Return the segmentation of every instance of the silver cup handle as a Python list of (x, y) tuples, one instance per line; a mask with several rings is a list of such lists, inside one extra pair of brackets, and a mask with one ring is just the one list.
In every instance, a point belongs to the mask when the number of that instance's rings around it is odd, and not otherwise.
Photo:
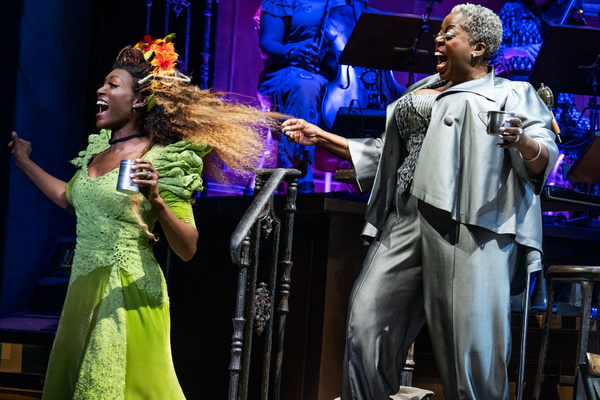
[(485, 121), (481, 116), (482, 113), (488, 114), (488, 111), (484, 110), (478, 113), (478, 116), (482, 122), (483, 122), (485, 126), (486, 124), (486, 128), (488, 126), (487, 117)]

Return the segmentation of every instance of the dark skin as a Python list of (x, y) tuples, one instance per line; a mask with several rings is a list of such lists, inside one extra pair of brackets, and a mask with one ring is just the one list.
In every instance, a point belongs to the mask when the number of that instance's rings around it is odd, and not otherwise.
[[(451, 13), (443, 20), (442, 29), (435, 39), (439, 63), (437, 69), (442, 79), (449, 81), (445, 86), (433, 89), (418, 90), (414, 94), (440, 93), (455, 85), (485, 76), (488, 72), (488, 60), (482, 58), (487, 46), (481, 42), (471, 44), (467, 32), (460, 27), (461, 14)], [(282, 125), (284, 133), (289, 140), (304, 145), (317, 145), (347, 160), (351, 159), (347, 139), (325, 131), (320, 128), (301, 119), (292, 118), (285, 121)], [(545, 170), (549, 157), (547, 148), (524, 133), (522, 127), (522, 122), (518, 117), (506, 120), (513, 126), (501, 128), (501, 135), (502, 142), (496, 145), (500, 148), (517, 148), (524, 159), (534, 159), (540, 150), (540, 155), (535, 161), (527, 163), (527, 167), (535, 174)]]
[[(158, 187), (159, 174), (150, 161), (140, 157), (149, 149), (150, 143), (148, 137), (140, 137), (117, 143), (95, 157), (88, 167), (89, 178), (95, 179), (112, 171), (120, 166), (120, 161), (126, 159), (136, 159), (136, 165), (131, 168), (137, 171), (130, 175), (133, 181), (139, 185), (141, 194), (148, 200), (156, 214), (165, 234), (166, 238), (174, 252), (186, 262), (195, 255), (198, 236), (197, 230), (179, 219), (169, 208), (159, 194)], [(97, 127), (101, 129), (112, 129), (114, 140), (141, 133), (144, 123), (143, 119), (136, 109), (146, 107), (147, 99), (135, 94), (132, 89), (133, 79), (127, 70), (116, 69), (107, 76), (103, 85), (97, 92), (98, 103), (101, 109), (97, 116)], [(70, 212), (74, 211), (67, 199), (65, 189), (67, 183), (50, 175), (29, 158), (32, 150), (31, 143), (18, 137), (17, 132), (12, 132), (12, 139), (9, 143), (17, 166), (38, 186), (47, 197), (60, 207)]]

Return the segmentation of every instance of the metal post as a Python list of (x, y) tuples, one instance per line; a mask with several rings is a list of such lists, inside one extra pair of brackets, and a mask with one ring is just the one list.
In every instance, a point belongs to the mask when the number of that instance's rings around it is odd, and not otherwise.
[(208, 89), (209, 68), (210, 52), (210, 40), (212, 12), (212, 0), (205, 0), (204, 15), (204, 32), (203, 39), (202, 48), (201, 52), (202, 60), (200, 67), (200, 80), (201, 78), (200, 87), (202, 89)]
[(293, 264), (291, 259), (294, 219), (296, 208), (297, 188), (298, 178), (296, 178), (288, 184), (288, 191), (287, 204), (285, 209), (286, 213), (286, 228), (284, 231), (284, 239), (285, 251), (283, 259), (281, 262), (282, 274), (280, 281), (280, 301), (278, 307), (279, 320), (277, 346), (277, 361), (275, 377), (275, 390), (273, 400), (279, 400), (280, 396), (281, 374), (282, 365), (286, 318), (289, 311), (289, 305), (288, 301), (290, 293), (291, 275), (291, 271)]
[[(279, 398), (283, 349), (283, 339), (286, 315), (289, 309), (288, 302), (290, 285), (292, 238), (294, 215), (296, 207), (297, 182), (301, 172), (296, 170), (284, 169), (270, 170), (262, 169), (255, 171), (257, 180), (253, 202), (233, 233), (230, 246), (232, 261), (239, 266), (238, 285), (238, 295), (236, 303), (236, 313), (233, 320), (234, 328), (231, 351), (229, 400), (247, 400), (249, 393), (251, 348), (252, 350), (253, 328), (258, 336), (265, 332), (263, 353), (262, 388), (261, 400), (269, 400), (269, 389), (271, 385), (271, 365), (274, 323), (273, 319), (278, 272), (279, 248), (281, 224), (274, 211), (274, 193), (281, 182), (285, 181), (289, 183), (284, 234), (285, 248), (281, 263), (282, 269), (279, 287), (279, 304), (277, 310), (279, 321), (277, 347), (277, 368), (274, 381), (275, 391), (274, 400)], [(272, 234), (273, 240), (269, 280), (268, 284), (263, 282), (257, 285), (260, 243), (261, 236), (267, 238)]]
[(542, 339), (542, 344), (539, 357), (535, 384), (534, 389), (534, 396), (535, 400), (540, 400), (540, 395), (541, 387), (545, 378), (544, 371), (544, 366), (546, 359), (551, 321), (554, 298), (554, 292), (552, 283), (552, 279), (548, 279), (548, 292), (549, 294), (544, 324), (544, 333)]
[(244, 318), (244, 310), (247, 279), (247, 271), (249, 263), (249, 259), (250, 237), (246, 237), (242, 246), (242, 262), (241, 260), (238, 276), (238, 290), (236, 304), (236, 312), (233, 321), (234, 332), (232, 338), (231, 360), (229, 368), (230, 374), (229, 400), (238, 400), (238, 394), (240, 375), (242, 368), (242, 354), (243, 348), (245, 319)]
[(523, 400), (523, 390), (525, 366), (526, 354), (526, 343), (528, 324), (528, 319), (530, 304), (530, 297), (532, 274), (534, 273), (528, 273), (527, 278), (522, 307), (522, 318), (521, 341), (520, 351), (519, 368), (516, 398), (518, 400)]
[(146, 29), (145, 34), (148, 35), (150, 34), (150, 19), (152, 3), (152, 0), (146, 0), (147, 11), (146, 24)]

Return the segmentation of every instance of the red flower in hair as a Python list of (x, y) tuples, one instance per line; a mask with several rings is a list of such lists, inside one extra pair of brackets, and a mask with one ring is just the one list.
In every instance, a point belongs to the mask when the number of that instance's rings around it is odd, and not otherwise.
[(178, 59), (178, 55), (175, 51), (172, 41), (175, 37), (175, 33), (167, 35), (164, 39), (152, 39), (151, 35), (145, 35), (144, 40), (137, 43), (134, 48), (140, 48), (144, 53), (144, 58), (148, 60), (152, 59), (150, 63), (155, 67), (154, 72), (159, 74), (170, 75), (172, 74)]
[(156, 41), (156, 39), (152, 40), (152, 38), (150, 35), (146, 35), (144, 38), (145, 41), (140, 41), (133, 47), (136, 48), (140, 48), (144, 53), (145, 58), (148, 60), (152, 55), (153, 47)]
[(151, 61), (151, 65), (155, 67), (155, 72), (161, 73), (167, 75), (171, 75), (175, 67), (176, 61), (177, 63), (178, 54), (174, 52), (155, 52), (155, 58)]

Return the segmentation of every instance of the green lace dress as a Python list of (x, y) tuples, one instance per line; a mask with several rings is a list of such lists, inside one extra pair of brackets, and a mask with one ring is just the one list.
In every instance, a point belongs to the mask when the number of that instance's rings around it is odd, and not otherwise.
[[(160, 400), (183, 399), (184, 395), (176, 377), (171, 356), (169, 302), (165, 280), (149, 244), (149, 236), (133, 215), (134, 197), (116, 191), (118, 168), (93, 180), (88, 176), (87, 167), (92, 158), (109, 147), (110, 131), (103, 131), (99, 134), (90, 136), (88, 148), (72, 161), (79, 169), (66, 188), (68, 200), (74, 206), (77, 218), (77, 243), (69, 286), (47, 372), (42, 399), (102, 399), (155, 399)], [(201, 188), (202, 157), (208, 153), (209, 147), (182, 141), (165, 147), (155, 146), (145, 155), (159, 172), (159, 193), (178, 218), (195, 227), (190, 201), (193, 191)], [(148, 201), (140, 193), (138, 213), (151, 231), (157, 218)]]

